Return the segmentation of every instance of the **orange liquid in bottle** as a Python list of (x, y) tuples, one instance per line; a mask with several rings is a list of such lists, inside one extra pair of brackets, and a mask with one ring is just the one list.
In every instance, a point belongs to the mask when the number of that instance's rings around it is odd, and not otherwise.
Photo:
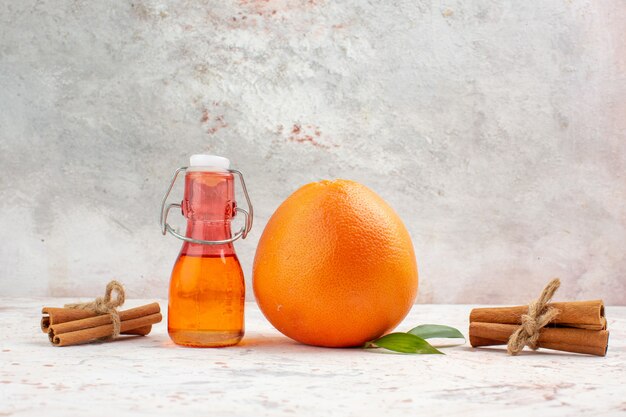
[[(244, 332), (244, 310), (245, 288), (243, 273), (232, 243), (208, 244), (184, 242), (171, 276), (168, 309), (168, 330), (170, 337), (176, 344), (195, 347), (222, 347), (236, 344), (242, 339)], [(188, 219), (187, 224), (186, 236), (194, 239), (214, 242), (228, 240), (232, 236), (230, 223), (235, 211), (233, 175), (226, 172), (199, 172), (187, 172), (185, 179), (185, 195), (182, 205), (183, 215)]]
[(175, 343), (182, 345), (204, 347), (217, 347), (237, 344), (244, 335), (244, 304), (245, 294), (243, 273), (236, 255), (228, 255), (190, 256), (181, 254), (174, 267), (170, 285), (168, 330), (170, 336)]

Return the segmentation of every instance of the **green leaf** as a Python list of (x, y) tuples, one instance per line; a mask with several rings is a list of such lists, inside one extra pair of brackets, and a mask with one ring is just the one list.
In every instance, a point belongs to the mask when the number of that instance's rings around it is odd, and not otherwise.
[(422, 338), (413, 334), (405, 333), (391, 333), (366, 344), (366, 347), (370, 347), (374, 346), (397, 352), (419, 354), (443, 354)]
[(464, 335), (460, 331), (455, 328), (448, 326), (443, 325), (423, 324), (412, 329), (407, 333), (420, 337), (424, 339), (435, 338), (454, 338), (465, 339)]

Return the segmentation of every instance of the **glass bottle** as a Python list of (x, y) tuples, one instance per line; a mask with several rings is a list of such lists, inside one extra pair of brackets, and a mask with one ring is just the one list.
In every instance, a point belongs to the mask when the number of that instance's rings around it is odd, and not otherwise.
[[(167, 194), (163, 199), (161, 220), (162, 232), (169, 232), (184, 241), (171, 275), (168, 306), (168, 330), (170, 337), (176, 344), (197, 347), (221, 347), (235, 345), (242, 339), (244, 332), (244, 310), (245, 288), (243, 273), (232, 243), (240, 237), (245, 238), (252, 225), (252, 210), (243, 177), (239, 171), (229, 169), (230, 161), (225, 158), (209, 155), (192, 155), (189, 167), (180, 168), (175, 174)], [(165, 203), (178, 174), (186, 170), (184, 196), (182, 204), (171, 204), (165, 209)], [(186, 232), (184, 236), (177, 233), (167, 222), (167, 216), (171, 207), (180, 207), (187, 220)], [(250, 213), (236, 206), (234, 184), (236, 174), (240, 178)], [(231, 231), (231, 221), (237, 212), (244, 213), (246, 223), (234, 236)]]

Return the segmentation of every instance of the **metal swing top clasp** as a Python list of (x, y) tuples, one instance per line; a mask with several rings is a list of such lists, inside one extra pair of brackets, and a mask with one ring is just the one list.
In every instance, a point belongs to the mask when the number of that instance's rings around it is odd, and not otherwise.
[(171, 203), (166, 206), (167, 200), (180, 173), (187, 171), (188, 167), (180, 167), (174, 173), (169, 186), (161, 202), (160, 221), (161, 232), (164, 236), (168, 232), (175, 237), (184, 241), (191, 243), (210, 245), (216, 245), (232, 243), (240, 238), (245, 239), (252, 228), (253, 220), (253, 208), (246, 186), (243, 175), (239, 170), (231, 169), (225, 169), (229, 172), (235, 175), (239, 178), (246, 201), (248, 210), (239, 207), (235, 207), (235, 211), (244, 215), (244, 225), (229, 239), (213, 241), (205, 240), (195, 239), (182, 235), (174, 230), (167, 222), (167, 218), (171, 209), (175, 207), (182, 210), (181, 203)]

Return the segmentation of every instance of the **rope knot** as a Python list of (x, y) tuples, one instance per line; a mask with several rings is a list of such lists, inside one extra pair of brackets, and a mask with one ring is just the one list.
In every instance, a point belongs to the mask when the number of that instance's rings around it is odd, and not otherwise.
[(521, 320), (521, 324), (517, 330), (510, 336), (508, 343), (508, 353), (512, 355), (517, 355), (526, 345), (535, 351), (538, 347), (537, 344), (540, 334), (540, 330), (553, 320), (559, 314), (558, 310), (552, 307), (548, 307), (549, 302), (560, 285), (560, 280), (556, 277), (544, 288), (539, 298), (529, 304), (527, 314), (522, 315)]
[[(113, 327), (113, 334), (109, 337), (113, 339), (119, 337), (121, 326), (121, 322), (117, 307), (120, 307), (125, 301), (125, 291), (121, 283), (115, 280), (112, 280), (107, 284), (104, 297), (97, 297), (93, 302), (65, 304), (64, 308), (90, 310), (99, 315), (106, 314), (110, 314), (111, 316)], [(112, 298), (115, 291), (116, 297)]]

